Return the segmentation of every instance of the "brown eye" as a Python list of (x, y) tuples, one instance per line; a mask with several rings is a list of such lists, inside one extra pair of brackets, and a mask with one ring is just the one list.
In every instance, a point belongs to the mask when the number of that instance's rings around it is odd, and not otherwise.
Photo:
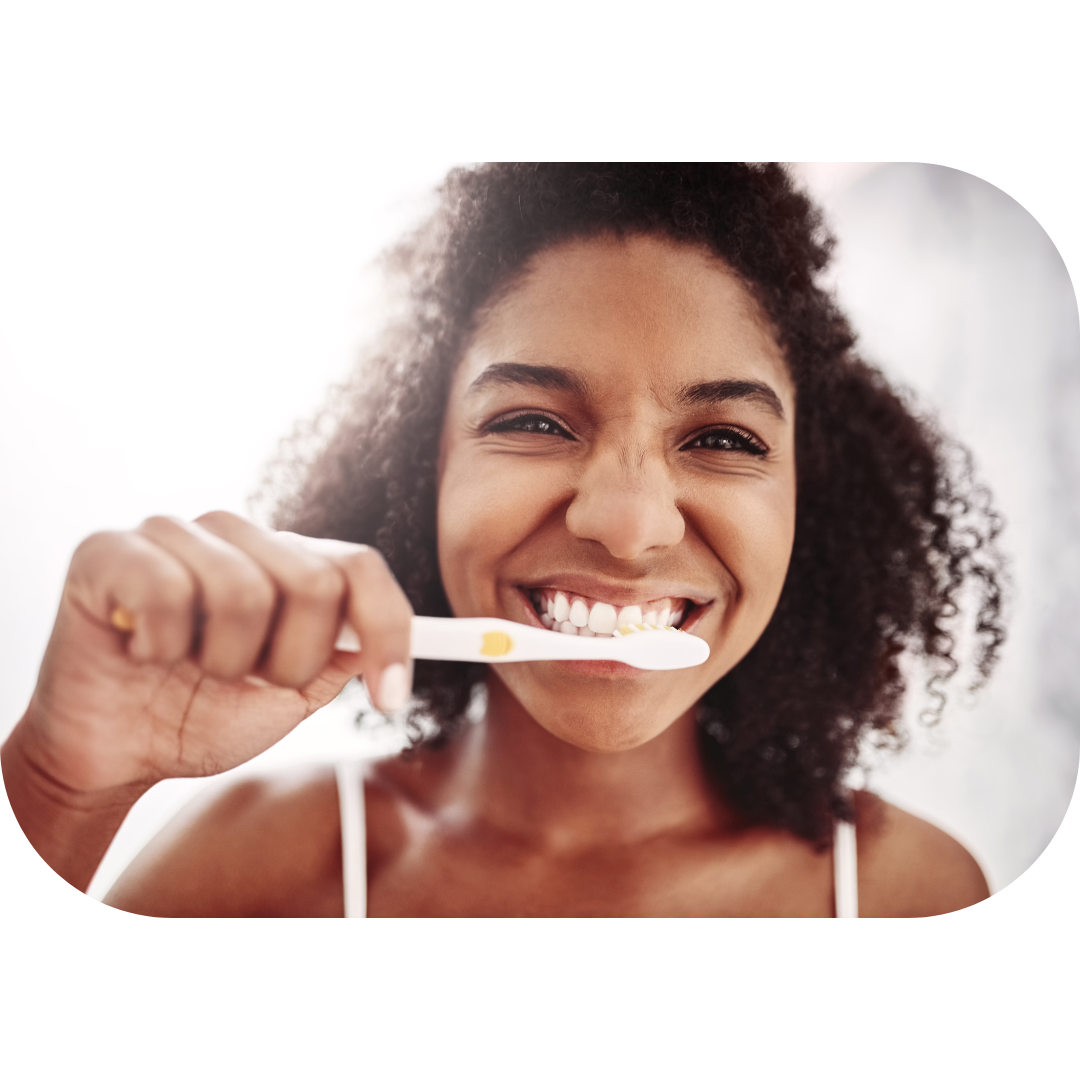
[(487, 433), (518, 433), (554, 436), (565, 439), (573, 440), (573, 436), (560, 424), (551, 418), (542, 414), (527, 413), (497, 420), (487, 427)]
[(764, 456), (768, 451), (762, 442), (748, 432), (733, 428), (719, 428), (700, 433), (679, 449), (684, 450), (709, 450), (725, 452), (745, 453), (754, 456)]

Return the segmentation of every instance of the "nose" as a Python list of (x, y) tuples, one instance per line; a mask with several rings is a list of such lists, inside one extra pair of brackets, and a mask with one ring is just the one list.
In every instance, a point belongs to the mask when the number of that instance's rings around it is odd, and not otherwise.
[(685, 522), (677, 504), (675, 487), (664, 463), (651, 456), (636, 455), (637, 462), (627, 453), (610, 452), (588, 463), (566, 513), (566, 526), (574, 537), (600, 542), (616, 560), (635, 560), (651, 549), (677, 545), (684, 538)]

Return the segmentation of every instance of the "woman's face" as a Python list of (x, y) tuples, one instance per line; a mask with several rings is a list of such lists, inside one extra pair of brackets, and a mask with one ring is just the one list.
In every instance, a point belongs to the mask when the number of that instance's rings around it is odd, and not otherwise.
[(484, 313), (452, 383), (443, 430), (438, 499), (439, 559), (445, 590), (456, 617), (494, 616), (564, 632), (589, 617), (583, 632), (605, 632), (616, 620), (666, 619), (707, 640), (712, 654), (700, 668), (648, 673), (610, 662), (534, 662), (496, 665), (493, 669), (526, 711), (547, 730), (571, 744), (594, 751), (626, 750), (650, 740), (682, 715), (750, 650), (774, 612), (788, 566), (795, 528), (794, 390), (780, 350), (750, 293), (724, 264), (702, 250), (654, 236), (573, 241), (540, 253), (514, 287)]

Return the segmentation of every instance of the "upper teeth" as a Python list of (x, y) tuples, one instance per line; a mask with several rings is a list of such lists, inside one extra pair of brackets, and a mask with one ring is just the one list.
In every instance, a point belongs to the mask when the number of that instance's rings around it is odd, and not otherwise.
[(618, 608), (610, 604), (551, 589), (534, 590), (533, 595), (543, 626), (560, 632), (590, 636), (612, 636), (617, 628), (642, 624), (657, 627), (673, 626), (684, 614), (685, 600), (669, 598), (646, 605), (644, 612), (641, 605), (630, 605)]

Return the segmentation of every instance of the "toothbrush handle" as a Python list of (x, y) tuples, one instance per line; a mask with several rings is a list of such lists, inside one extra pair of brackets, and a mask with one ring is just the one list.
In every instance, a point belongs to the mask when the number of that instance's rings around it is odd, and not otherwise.
[(412, 620), (410, 656), (420, 659), (441, 659), (493, 663), (539, 660), (615, 659), (618, 643), (614, 639), (571, 637), (540, 628), (491, 617), (448, 619), (414, 616)]
[(470, 660), (480, 659), (481, 633), (469, 633), (469, 628), (463, 624), (468, 620), (413, 616), (410, 640), (410, 657), (417, 659)]
[[(501, 634), (514, 643), (514, 651), (520, 655), (522, 642), (528, 640), (531, 651), (546, 655), (554, 644), (560, 644), (557, 637), (551, 642), (549, 632), (540, 629), (493, 618), (446, 618), (413, 616), (411, 621), (410, 656), (415, 659), (431, 659), (490, 662), (508, 654), (485, 648), (485, 635)], [(360, 652), (360, 642), (356, 632), (348, 623), (341, 628), (336, 644), (337, 649), (349, 652)]]
[(410, 643), (410, 655), (417, 659), (436, 659), (492, 663), (509, 660), (555, 658), (560, 655), (558, 637), (546, 630), (490, 617), (449, 619), (433, 617), (413, 616)]

